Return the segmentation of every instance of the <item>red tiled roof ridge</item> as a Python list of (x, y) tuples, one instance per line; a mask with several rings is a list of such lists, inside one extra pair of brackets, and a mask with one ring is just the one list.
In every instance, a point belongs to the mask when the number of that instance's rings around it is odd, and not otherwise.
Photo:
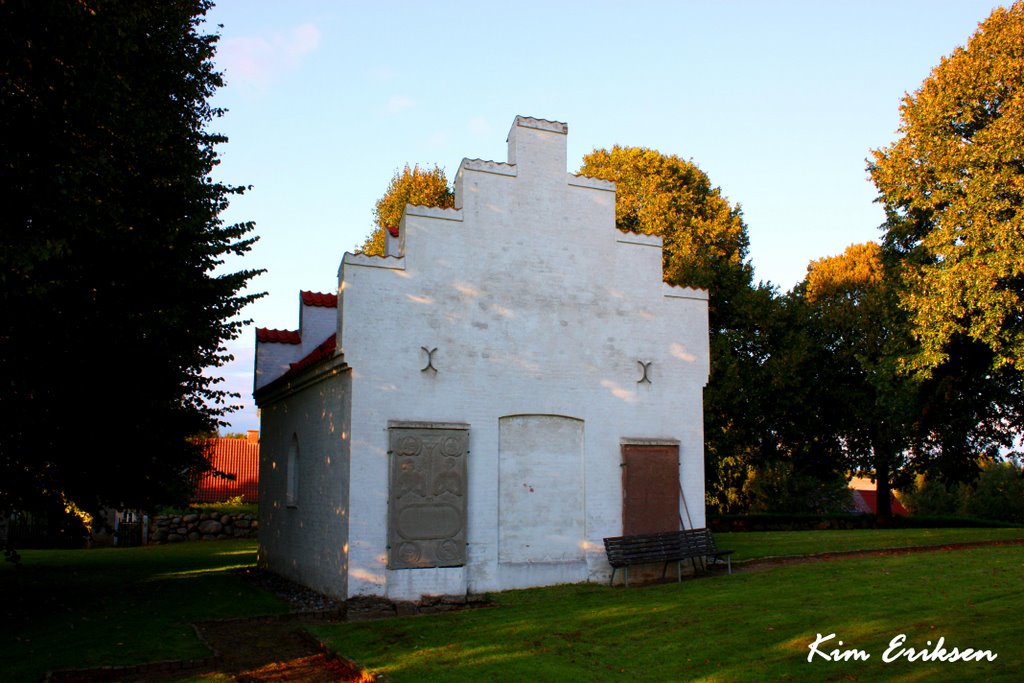
[(303, 372), (307, 368), (325, 359), (332, 357), (335, 353), (337, 347), (336, 334), (333, 334), (304, 357), (299, 360), (289, 364), (289, 370), (256, 391), (261, 392), (269, 390), (273, 387), (279, 387)]
[(332, 308), (337, 308), (337, 293), (322, 293), (310, 291), (300, 291), (301, 300), (304, 305), (310, 306)]
[(289, 364), (289, 371), (285, 373), (284, 377), (310, 366), (317, 362), (333, 355), (336, 349), (336, 333), (334, 333), (303, 358), (295, 362)]
[(301, 336), (299, 330), (283, 330), (267, 328), (257, 328), (256, 333), (257, 341), (261, 343), (276, 343), (297, 344), (301, 344)]

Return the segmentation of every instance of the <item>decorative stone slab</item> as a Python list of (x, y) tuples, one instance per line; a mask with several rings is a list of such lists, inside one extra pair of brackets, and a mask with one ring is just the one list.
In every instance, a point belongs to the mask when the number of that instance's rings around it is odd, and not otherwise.
[(388, 539), (388, 569), (401, 569), (463, 566), (466, 561), (466, 523), (468, 430), (466, 426), (447, 423), (404, 423), (390, 422), (389, 427), (389, 455), (390, 461)]

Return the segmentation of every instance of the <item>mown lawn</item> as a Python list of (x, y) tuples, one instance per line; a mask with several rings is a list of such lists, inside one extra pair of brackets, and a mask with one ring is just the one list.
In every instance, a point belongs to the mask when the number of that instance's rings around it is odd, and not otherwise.
[[(1020, 681), (1024, 665), (1020, 647), (1024, 606), (1024, 546), (1004, 546), (856, 558), (788, 565), (688, 581), (629, 589), (576, 585), (495, 594), (496, 608), (377, 622), (321, 626), (311, 629), (333, 648), (396, 683), (419, 681), (814, 681), (837, 680), (880, 681)], [(946, 650), (967, 647), (992, 651), (998, 657), (993, 662), (882, 662), (890, 640), (905, 633), (905, 647), (924, 648), (944, 637)], [(837, 634), (821, 651), (856, 648), (871, 656), (865, 661), (806, 661), (817, 634)], [(799, 537), (823, 532), (792, 532)], [(870, 533), (868, 547), (878, 547)]]
[(827, 530), (800, 532), (750, 532), (716, 533), (715, 538), (719, 548), (735, 550), (734, 560), (739, 561), (769, 557), (804, 556), (824, 553), (858, 550), (899, 548), (993, 541), (1024, 540), (1024, 528), (968, 528)]
[(269, 593), (256, 589), (231, 570), (255, 564), (256, 542), (247, 540), (116, 549), (23, 551), (23, 565), (18, 571), (7, 562), (0, 566), (0, 681), (40, 681), (47, 670), (142, 663), (147, 661), (201, 658), (210, 653), (199, 641), (191, 625), (193, 621), (285, 612), (288, 606)]
[[(591, 584), (495, 594), (499, 608), (315, 629), (334, 649), (395, 681), (539, 681), (952, 680), (1019, 680), (1024, 663), (1017, 651), (1024, 608), (1024, 545), (850, 559), (773, 567), (669, 584), (624, 589)], [(0, 681), (39, 681), (47, 670), (197, 658), (208, 655), (189, 624), (195, 621), (285, 612), (284, 603), (245, 582), (233, 569), (254, 566), (256, 544), (252, 540), (139, 548), (67, 551), (24, 551), (24, 567), (0, 566)], [(1022, 529), (873, 530), (717, 534), (721, 548), (735, 548), (737, 560), (845, 550), (1024, 538)], [(999, 655), (994, 663), (881, 663), (888, 640), (902, 632), (914, 648), (943, 635), (948, 646), (987, 648)], [(867, 662), (806, 662), (807, 646), (817, 633), (833, 633), (846, 644), (872, 654)], [(212, 683), (231, 679), (215, 673), (190, 678)]]

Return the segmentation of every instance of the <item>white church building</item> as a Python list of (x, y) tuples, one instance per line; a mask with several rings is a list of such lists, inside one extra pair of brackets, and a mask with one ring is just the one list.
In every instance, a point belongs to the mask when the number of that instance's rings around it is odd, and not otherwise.
[(566, 173), (567, 124), (519, 116), (509, 130), (507, 163), (464, 158), (455, 177), (455, 209), (407, 206), (396, 235), (388, 237), (387, 256), (343, 254), (337, 294), (301, 293), (299, 330), (257, 329), (255, 397), (261, 412), (260, 565), (336, 598), (372, 595), (398, 600), (607, 579), (611, 573), (601, 540), (607, 536), (704, 526), (702, 391), (709, 374), (707, 292), (662, 283), (662, 239), (615, 229), (615, 183)]

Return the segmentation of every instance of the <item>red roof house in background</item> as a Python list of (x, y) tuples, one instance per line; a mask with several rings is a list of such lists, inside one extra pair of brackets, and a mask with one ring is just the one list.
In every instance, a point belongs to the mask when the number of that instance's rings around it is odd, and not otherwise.
[[(866, 514), (877, 514), (877, 493), (875, 483), (866, 478), (856, 477), (849, 483), (854, 507), (854, 512)], [(908, 516), (909, 512), (894, 495), (890, 493), (891, 509), (893, 515)]]
[(192, 503), (207, 503), (224, 502), (231, 498), (241, 496), (245, 502), (258, 502), (258, 492), (259, 430), (249, 430), (246, 438), (214, 438), (209, 441), (211, 463), (215, 469), (229, 475), (234, 475), (234, 480), (208, 474), (201, 480), (193, 497)]

